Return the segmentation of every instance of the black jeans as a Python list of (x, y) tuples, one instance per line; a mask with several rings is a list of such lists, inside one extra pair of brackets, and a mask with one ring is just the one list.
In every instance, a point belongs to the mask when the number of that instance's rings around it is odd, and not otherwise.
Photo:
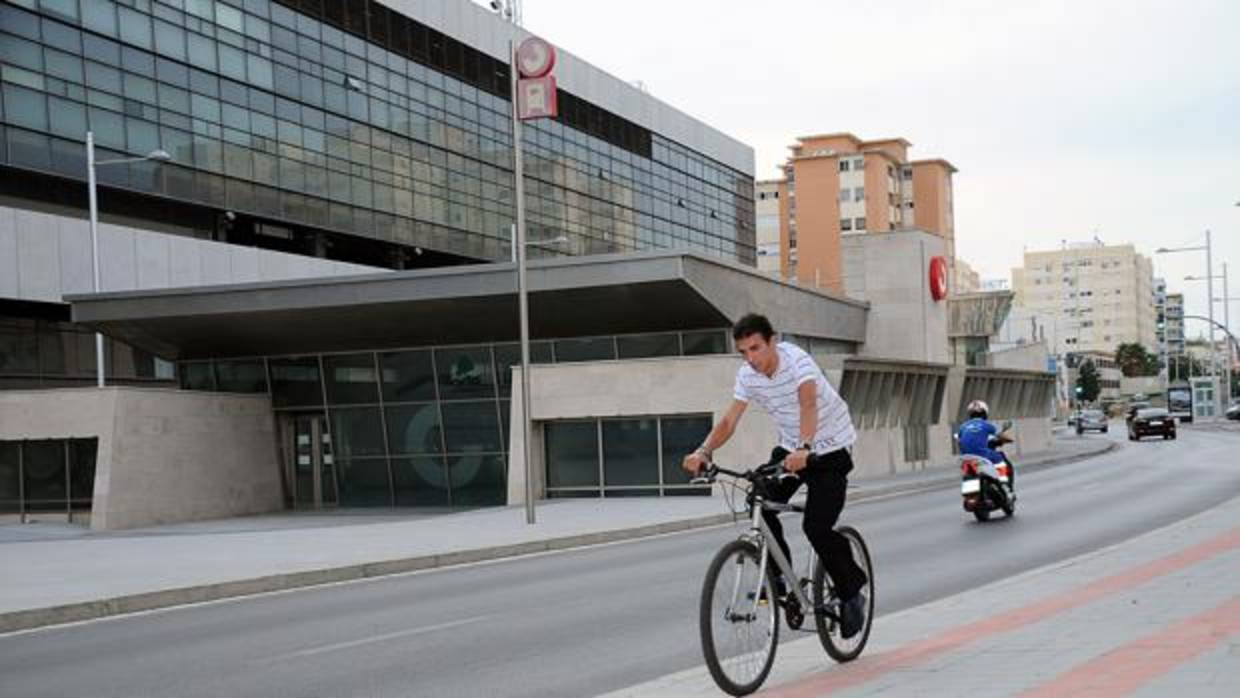
[[(864, 572), (854, 560), (850, 544), (846, 538), (835, 531), (834, 527), (845, 504), (847, 477), (853, 466), (850, 454), (844, 448), (825, 454), (813, 454), (799, 477), (787, 477), (771, 482), (767, 489), (767, 499), (785, 504), (804, 482), (807, 486), (807, 497), (803, 519), (803, 530), (818, 556), (822, 560), (840, 600), (850, 600), (868, 581)], [(763, 517), (788, 561), (792, 562), (791, 551), (784, 537), (782, 524), (776, 512), (764, 511)], [(771, 463), (782, 461), (790, 452), (778, 446), (772, 452)], [(796, 584), (795, 580), (786, 580), (791, 584)]]

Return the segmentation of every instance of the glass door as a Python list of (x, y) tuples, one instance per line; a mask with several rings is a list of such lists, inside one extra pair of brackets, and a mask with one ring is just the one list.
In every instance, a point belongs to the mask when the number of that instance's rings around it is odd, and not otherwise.
[(294, 506), (299, 509), (316, 509), (335, 506), (337, 502), (337, 488), (332, 443), (325, 416), (320, 413), (289, 414), (286, 418), (287, 432), (291, 441), (289, 451), (291, 458), (288, 468), (290, 474), (289, 481), (292, 485)]

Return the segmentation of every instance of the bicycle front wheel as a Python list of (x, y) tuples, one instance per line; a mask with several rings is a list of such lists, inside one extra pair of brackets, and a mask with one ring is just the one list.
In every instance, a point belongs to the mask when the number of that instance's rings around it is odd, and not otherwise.
[(819, 559), (815, 569), (812, 590), (813, 602), (816, 609), (827, 608), (836, 618), (816, 612), (815, 617), (820, 640), (829, 656), (839, 662), (851, 661), (861, 654), (870, 634), (875, 603), (874, 578), (871, 559), (864, 540), (856, 529), (845, 526), (835, 530), (849, 541), (853, 559), (865, 574), (867, 581), (860, 592), (863, 596), (864, 609), (864, 623), (862, 629), (851, 638), (843, 639), (837, 618), (840, 611), (839, 603), (825, 571), (823, 561)]
[(749, 541), (735, 540), (724, 546), (711, 562), (704, 581), (700, 603), (699, 628), (704, 657), (712, 677), (721, 689), (734, 696), (746, 695), (758, 689), (770, 672), (777, 647), (779, 627), (778, 606), (772, 574), (769, 569), (762, 575), (759, 550)]

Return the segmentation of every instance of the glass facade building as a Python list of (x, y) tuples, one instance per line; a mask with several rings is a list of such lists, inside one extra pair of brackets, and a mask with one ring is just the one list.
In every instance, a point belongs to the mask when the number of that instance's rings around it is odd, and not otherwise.
[[(180, 382), (187, 389), (270, 394), (283, 446), (284, 478), (290, 507), (381, 506), (464, 507), (506, 503), (512, 366), (520, 364), (519, 344), (495, 343), (359, 352), (181, 362)], [(545, 428), (548, 497), (708, 494), (710, 488), (690, 487), (677, 459), (701, 442), (712, 425), (709, 414), (551, 422)], [(729, 353), (731, 344), (726, 329), (559, 339), (531, 343), (531, 359), (538, 364)]]
[[(173, 217), (218, 239), (397, 268), (510, 258), (510, 226), (515, 216), (507, 63), (371, 0), (12, 0), (0, 3), (0, 155), (9, 194), (83, 207), (85, 173), (84, 134), (93, 130), (101, 158), (139, 156), (162, 147), (174, 160), (161, 166), (146, 162), (100, 169), (101, 209), (152, 220)], [(687, 249), (753, 266), (755, 262), (753, 177), (561, 89), (559, 118), (527, 123), (523, 130), (530, 239), (565, 236), (566, 245), (531, 248), (532, 256), (592, 254), (663, 248)]]

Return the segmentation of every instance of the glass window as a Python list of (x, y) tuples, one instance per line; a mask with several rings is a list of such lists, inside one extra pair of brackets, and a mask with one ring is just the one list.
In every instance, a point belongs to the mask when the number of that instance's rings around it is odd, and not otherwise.
[(42, 25), (43, 40), (45, 44), (76, 54), (81, 55), (81, 32), (58, 22), (43, 20)]
[(252, 84), (269, 90), (273, 88), (273, 76), (272, 65), (270, 61), (264, 58), (251, 54), (247, 54), (248, 75), (249, 81)]
[(159, 149), (160, 145), (158, 131), (158, 126), (154, 123), (132, 118), (125, 118), (129, 152), (145, 154)]
[[(511, 395), (512, 367), (520, 365), (520, 344), (514, 343), (512, 344), (496, 344), (493, 348), (498, 375), (497, 379), (500, 396), (505, 397)], [(530, 361), (534, 364), (553, 364), (551, 342), (530, 342)]]
[(64, 443), (60, 441), (47, 440), (45, 441), (27, 441), (23, 443), (23, 481), (27, 511), (63, 511), (66, 505), (67, 489)]
[(124, 95), (130, 99), (137, 100), (149, 104), (156, 104), (155, 87), (156, 83), (152, 80), (130, 73), (124, 73), (123, 77), (124, 87)]
[(473, 454), (449, 458), (448, 467), (451, 492), (451, 499), (453, 506), (501, 506), (506, 503), (507, 497), (505, 458), (497, 454), (490, 455)]
[(329, 404), (359, 404), (376, 403), (379, 399), (374, 363), (374, 355), (369, 353), (345, 355), (331, 355), (323, 357), (328, 400)]
[(48, 131), (48, 119), (46, 98), (43, 93), (6, 83), (3, 87), (5, 119), (10, 124), (40, 131)]
[(440, 395), (441, 399), (461, 399), (485, 397), (496, 397), (496, 390), (491, 355), (489, 346), (478, 346), (440, 349), (435, 349), (435, 357)]
[(683, 355), (719, 354), (730, 353), (727, 331), (722, 330), (710, 330), (706, 331), (682, 332)]
[(554, 347), (556, 363), (604, 360), (615, 359), (615, 350), (613, 337), (603, 337), (600, 338), (568, 339), (555, 341)]
[(392, 503), (387, 459), (383, 457), (369, 458), (346, 458), (342, 456), (335, 462), (339, 497), (338, 504), (343, 507), (388, 506)]
[(603, 420), (602, 426), (604, 486), (657, 485), (659, 476), (658, 467), (657, 421), (653, 419), (627, 419), (623, 420)]
[(44, 49), (46, 70), (50, 75), (79, 84), (83, 82), (83, 71), (82, 60), (74, 55), (50, 49)]
[(451, 453), (474, 452), (498, 452), (503, 450), (496, 402), (492, 400), (481, 401), (440, 403), (447, 451)]
[[(0, 33), (0, 61), (11, 65), (24, 67), (34, 71), (42, 71), (43, 67), (42, 58), (42, 53), (39, 48), (38, 44), (6, 35)], [(4, 71), (6, 81), (12, 81), (9, 75), (11, 70), (9, 66), (5, 66)]]
[(219, 360), (214, 363), (217, 390), (224, 392), (249, 393), (267, 393), (267, 381), (264, 363), (260, 358), (253, 360)]
[(331, 425), (333, 442), (337, 456), (343, 458), (362, 456), (382, 456), (387, 454), (383, 443), (379, 407), (374, 407), (331, 408)]
[(146, 49), (152, 48), (152, 21), (150, 17), (122, 6), (118, 8), (120, 15), (120, 39), (125, 42)]
[(273, 406), (278, 407), (323, 405), (323, 397), (320, 383), (318, 359), (314, 357), (299, 357), (295, 358), (274, 358), (269, 361)]
[[(712, 426), (711, 417), (666, 417), (659, 420), (662, 433), (662, 447), (663, 481), (665, 485), (687, 485), (691, 477), (681, 467), (682, 459), (703, 443)], [(709, 493), (709, 486), (703, 486), (702, 489)]]
[(627, 336), (620, 336), (616, 338), (618, 355), (621, 359), (675, 356), (680, 355), (679, 336), (673, 332), (665, 334), (658, 334)]
[(121, 71), (114, 68), (90, 61), (86, 65), (86, 85), (117, 94), (122, 92)]
[(186, 60), (186, 36), (183, 29), (167, 22), (156, 20), (154, 24), (154, 31), (155, 51), (161, 54), (179, 60)]
[(597, 422), (593, 421), (575, 422), (551, 422), (545, 425), (547, 488), (584, 487), (596, 487), (600, 486)]
[(19, 456), (20, 443), (13, 441), (0, 441), (0, 513), (15, 513), (20, 511)]
[(84, 27), (105, 35), (115, 37), (117, 33), (117, 6), (111, 2), (93, 2), (89, 1), (83, 3), (81, 20)]
[(435, 399), (434, 371), (431, 362), (431, 352), (426, 350), (384, 353), (380, 355), (382, 369), (382, 391), (384, 402), (422, 401)]
[(71, 502), (71, 508), (76, 511), (89, 511), (93, 497), (97, 451), (97, 437), (87, 439), (71, 439), (67, 441), (70, 471), (69, 478)]
[(217, 70), (216, 53), (216, 44), (212, 40), (189, 31), (186, 35), (188, 49), (189, 63), (202, 70), (213, 72)]
[(439, 406), (433, 402), (421, 404), (388, 406), (386, 410), (389, 450), (393, 454), (420, 454), (441, 453), (443, 449), (443, 438), (439, 415)]
[(219, 55), (219, 71), (224, 75), (231, 78), (242, 81), (246, 80), (246, 54), (242, 51), (223, 44), (218, 45)]
[(217, 23), (222, 26), (237, 32), (244, 32), (244, 27), (241, 11), (222, 3), (217, 3), (215, 9), (215, 18)]
[(84, 135), (86, 131), (86, 113), (85, 106), (79, 103), (52, 97), (50, 97), (50, 123), (52, 133), (76, 140), (84, 140)]
[(211, 362), (185, 362), (180, 365), (180, 384), (182, 389), (209, 391), (214, 390), (212, 367)]
[(422, 457), (392, 458), (392, 475), (395, 488), (395, 505), (400, 506), (449, 506), (447, 470), (442, 456), (420, 456)]

